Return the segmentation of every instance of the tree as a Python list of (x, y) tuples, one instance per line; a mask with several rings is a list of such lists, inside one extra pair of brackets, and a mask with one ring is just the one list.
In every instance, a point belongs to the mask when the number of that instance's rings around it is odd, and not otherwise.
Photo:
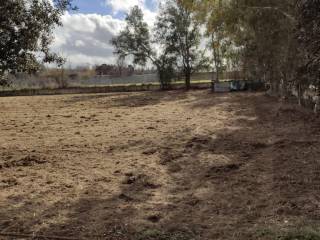
[[(195, 12), (199, 19), (203, 21), (206, 25), (208, 34), (215, 36), (216, 42), (220, 46), (225, 47), (218, 42), (232, 42), (227, 50), (234, 53), (221, 56), (225, 61), (228, 56), (239, 62), (238, 64), (246, 74), (247, 78), (257, 79), (264, 79), (267, 84), (271, 86), (272, 92), (287, 95), (287, 89), (290, 83), (295, 80), (295, 67), (298, 61), (295, 57), (297, 54), (297, 43), (294, 36), (295, 32), (295, 1), (289, 0), (280, 1), (274, 0), (263, 1), (255, 0), (232, 0), (228, 1), (216, 0), (195, 0), (193, 1), (181, 0), (188, 8)], [(216, 47), (223, 52), (221, 47)]]
[(125, 58), (129, 56), (133, 57), (133, 64), (144, 65), (150, 61), (157, 69), (159, 76), (161, 87), (162, 89), (167, 88), (170, 82), (173, 77), (173, 66), (175, 58), (166, 50), (159, 53), (153, 50), (152, 44), (157, 40), (152, 40), (147, 23), (144, 22), (142, 10), (137, 6), (136, 6), (131, 9), (125, 20), (126, 22), (126, 28), (120, 32), (118, 36), (114, 37), (111, 42), (115, 49), (114, 53), (121, 58)]
[(319, 13), (320, 9), (319, 0), (303, 0), (298, 2), (297, 7), (298, 16), (297, 20), (298, 36), (300, 46), (302, 51), (301, 50), (302, 60), (303, 58), (302, 64), (299, 69), (299, 77), (305, 81), (309, 87), (310, 83), (316, 88), (317, 100), (314, 109), (315, 113), (319, 113), (320, 109), (320, 49), (319, 45), (320, 39), (320, 18)]
[(12, 73), (20, 71), (29, 73), (37, 71), (40, 66), (40, 61), (45, 62), (56, 62), (61, 65), (64, 61), (64, 60), (56, 54), (51, 52), (50, 51), (49, 47), (53, 39), (52, 35), (53, 27), (61, 25), (61, 17), (64, 12), (69, 9), (73, 9), (71, 5), (71, 0), (54, 0), (53, 2), (48, 0), (8, 0), (4, 1), (1, 1), (0, 10), (0, 78), (3, 79), (6, 73)]
[[(298, 95), (299, 104), (302, 104), (304, 92), (311, 89), (315, 89), (317, 101), (315, 105), (315, 112), (319, 112), (320, 104), (320, 49), (319, 45), (320, 39), (320, 19), (319, 15), (320, 7), (319, 0), (268, 0), (264, 1), (258, 0), (230, 0), (226, 1), (218, 0), (180, 0), (183, 5), (195, 14), (200, 21), (206, 24), (208, 35), (217, 40), (212, 42), (218, 43), (227, 40), (231, 41), (226, 55), (222, 55), (223, 60), (228, 60), (228, 56), (241, 67), (246, 74), (246, 78), (251, 79), (262, 79), (270, 88), (270, 92), (275, 95), (285, 98), (295, 91)], [(218, 55), (216, 49), (217, 44), (212, 44), (213, 48), (214, 56)]]
[(219, 82), (221, 74), (225, 66), (225, 63), (228, 62), (230, 66), (235, 66), (233, 58), (238, 52), (236, 48), (234, 49), (231, 48), (232, 43), (230, 40), (230, 36), (228, 36), (225, 21), (225, 13), (224, 8), (226, 4), (225, 1), (219, 0), (190, 1), (188, 0), (180, 0), (181, 4), (195, 15), (196, 20), (200, 23), (206, 25), (206, 31), (205, 35), (210, 39), (208, 45), (212, 52), (213, 70), (212, 83), (212, 87), (214, 90), (214, 83)]
[(121, 57), (118, 57), (116, 63), (118, 70), (119, 76), (121, 77), (123, 73), (123, 69), (126, 68), (125, 58)]
[[(210, 44), (212, 49), (214, 66), (215, 77), (212, 78), (212, 88), (214, 91), (214, 83), (220, 81), (220, 75), (223, 70), (223, 63), (225, 59), (226, 61), (229, 55), (229, 60), (231, 60), (231, 48), (230, 49), (231, 44), (227, 35), (223, 20), (218, 13), (223, 10), (223, 4), (221, 0), (220, 0), (215, 4), (211, 6), (212, 10), (210, 10), (216, 14), (210, 14), (210, 18), (207, 21), (207, 35), (210, 36)], [(227, 56), (229, 50), (230, 54)]]
[(200, 49), (200, 42), (201, 38), (200, 29), (200, 24), (196, 21), (194, 19), (191, 11), (177, 0), (167, 0), (163, 6), (157, 19), (156, 26), (156, 36), (165, 48), (167, 53), (177, 56), (178, 63), (178, 67), (180, 67), (185, 77), (186, 88), (189, 89), (191, 84), (191, 75), (198, 70), (209, 67), (209, 59), (205, 55), (205, 51)]

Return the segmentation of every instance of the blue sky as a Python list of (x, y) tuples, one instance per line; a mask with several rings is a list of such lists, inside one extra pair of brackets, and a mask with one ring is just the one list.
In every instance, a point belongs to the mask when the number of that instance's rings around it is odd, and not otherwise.
[(90, 13), (96, 13), (104, 15), (109, 14), (107, 15), (112, 14), (112, 9), (111, 7), (106, 5), (105, 2), (106, 1), (96, 0), (73, 0), (74, 5), (75, 5), (80, 8), (78, 12), (87, 14)]
[[(125, 11), (120, 11), (116, 13), (114, 13), (112, 6), (112, 4), (108, 4), (108, 1), (104, 0), (73, 0), (74, 5), (75, 5), (80, 9), (76, 12), (87, 14), (91, 14), (94, 13), (104, 15), (112, 15), (117, 18), (122, 19), (123, 19), (125, 15)], [(145, 7), (151, 11), (156, 11), (157, 7), (157, 1), (155, 0), (145, 0), (144, 3)]]
[(110, 44), (110, 40), (122, 30), (125, 25), (124, 18), (126, 14), (133, 6), (138, 5), (142, 10), (144, 14), (144, 18), (151, 28), (156, 18), (159, 0), (73, 0), (73, 4), (80, 9), (75, 12), (67, 12), (62, 18), (63, 26), (56, 29), (54, 34), (55, 40), (52, 46), (52, 50), (66, 58), (68, 66), (92, 66), (104, 63), (110, 64), (115, 63), (115, 57), (113, 54), (114, 49)]

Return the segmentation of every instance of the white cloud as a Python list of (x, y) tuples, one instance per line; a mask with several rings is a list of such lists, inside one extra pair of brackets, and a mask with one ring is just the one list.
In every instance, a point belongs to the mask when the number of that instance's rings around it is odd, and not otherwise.
[(114, 13), (123, 12), (127, 12), (133, 7), (137, 5), (141, 8), (144, 8), (145, 6), (145, 1), (143, 0), (106, 0), (106, 5), (110, 6), (114, 12)]
[(56, 29), (54, 33), (55, 37), (55, 40), (52, 46), (52, 50), (62, 55), (68, 59), (68, 64), (74, 65), (84, 65), (91, 64), (91, 65), (103, 63), (109, 63), (114, 61), (113, 49), (110, 43), (111, 38), (117, 34), (124, 26), (124, 21), (122, 20), (116, 19), (108, 15), (103, 16), (98, 14), (72, 14), (66, 13), (62, 19), (63, 27)]
[[(150, 27), (152, 27), (155, 21), (157, 13), (158, 7), (158, 2), (161, 2), (157, 0), (105, 0), (105, 4), (108, 6), (112, 8), (113, 14), (116, 14), (121, 12), (123, 13), (127, 13), (135, 6), (139, 6), (142, 10), (144, 14), (144, 18), (147, 23), (148, 23)], [(147, 1), (149, 1), (151, 4), (156, 6), (155, 9), (149, 9), (147, 6)]]
[(75, 43), (76, 48), (77, 47), (81, 47), (85, 46), (85, 43), (81, 40), (76, 40)]
[[(80, 65), (92, 65), (104, 63), (115, 63), (115, 57), (113, 54), (113, 48), (110, 43), (111, 38), (115, 36), (125, 25), (125, 21), (110, 15), (90, 14), (75, 13), (75, 14), (66, 13), (62, 19), (63, 26), (56, 29), (54, 33), (55, 39), (52, 45), (52, 50), (68, 59), (67, 65), (75, 66)], [(156, 7), (158, 0), (105, 0), (105, 2), (112, 10), (114, 15), (121, 13), (127, 13), (133, 6), (138, 5), (143, 11), (145, 20), (151, 28), (156, 18), (157, 11), (157, 7), (150, 9), (147, 6), (146, 1), (152, 2)]]

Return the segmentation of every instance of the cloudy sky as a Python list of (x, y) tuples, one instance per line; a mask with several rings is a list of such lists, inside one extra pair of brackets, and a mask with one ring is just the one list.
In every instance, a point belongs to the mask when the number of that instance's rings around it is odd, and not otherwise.
[(107, 63), (114, 63), (113, 49), (109, 42), (112, 37), (124, 26), (124, 18), (126, 13), (135, 5), (139, 5), (143, 10), (146, 20), (151, 27), (153, 25), (158, 9), (158, 0), (74, 0), (73, 2), (79, 9), (77, 12), (67, 13), (63, 16), (63, 27), (57, 28), (55, 31), (55, 40), (52, 46), (52, 50), (60, 54), (68, 59), (67, 66), (92, 66), (96, 64)]

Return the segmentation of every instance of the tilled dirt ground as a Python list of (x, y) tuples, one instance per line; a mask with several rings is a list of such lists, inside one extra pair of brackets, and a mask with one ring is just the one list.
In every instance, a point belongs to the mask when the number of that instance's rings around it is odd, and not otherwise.
[(165, 92), (19, 97), (0, 98), (0, 239), (49, 239), (53, 237), (64, 239), (161, 240), (268, 239), (291, 239), (286, 237), (291, 231), (300, 232), (311, 231), (315, 237), (320, 227), (320, 121), (309, 112), (287, 104), (280, 103), (262, 93), (246, 93), (212, 94), (208, 91), (174, 91)]

